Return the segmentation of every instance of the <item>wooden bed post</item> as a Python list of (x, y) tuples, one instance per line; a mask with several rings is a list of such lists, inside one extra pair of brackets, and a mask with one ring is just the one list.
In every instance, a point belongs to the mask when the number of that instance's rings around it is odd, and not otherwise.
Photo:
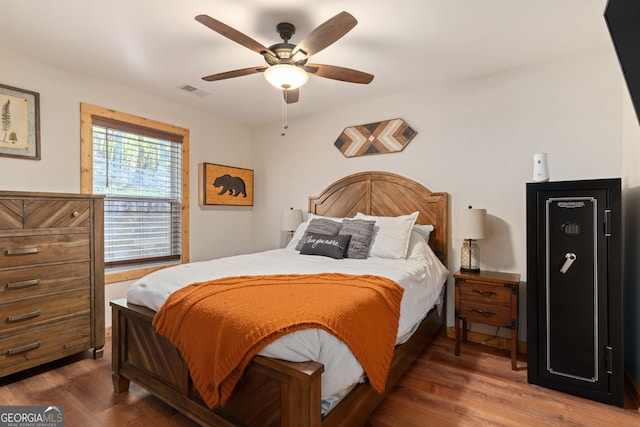
[(120, 334), (121, 332), (119, 311), (112, 305), (112, 380), (115, 393), (120, 393), (128, 391), (130, 382), (129, 380), (119, 375), (120, 370), (121, 352), (123, 350), (120, 345), (115, 345), (115, 343), (121, 343)]

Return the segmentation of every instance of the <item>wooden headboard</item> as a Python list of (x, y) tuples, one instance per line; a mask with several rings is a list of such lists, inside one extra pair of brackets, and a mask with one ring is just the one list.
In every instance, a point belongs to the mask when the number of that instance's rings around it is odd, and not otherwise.
[(430, 224), (434, 226), (434, 230), (431, 234), (429, 243), (446, 267), (447, 259), (448, 206), (448, 194), (444, 192), (433, 192), (415, 181), (393, 173), (372, 171), (358, 173), (344, 177), (330, 185), (318, 196), (309, 198), (309, 212), (320, 215), (339, 217), (353, 217), (358, 211), (368, 215), (383, 216), (397, 216), (409, 214), (418, 210), (417, 224)]

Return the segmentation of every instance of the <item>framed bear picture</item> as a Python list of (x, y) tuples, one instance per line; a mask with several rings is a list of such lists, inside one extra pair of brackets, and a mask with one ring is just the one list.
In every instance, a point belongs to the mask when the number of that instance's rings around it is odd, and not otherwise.
[(198, 168), (199, 174), (199, 203), (202, 205), (224, 205), (253, 206), (253, 170), (209, 163), (201, 163)]

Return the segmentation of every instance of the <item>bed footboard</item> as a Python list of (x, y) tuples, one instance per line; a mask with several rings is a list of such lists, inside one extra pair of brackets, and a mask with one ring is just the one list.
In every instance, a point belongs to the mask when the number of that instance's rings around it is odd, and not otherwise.
[(111, 302), (113, 316), (112, 359), (114, 391), (123, 392), (128, 389), (129, 381), (133, 381), (195, 421), (203, 425), (220, 426), (302, 426), (319, 427), (321, 423), (321, 377), (324, 367), (316, 362), (294, 363), (257, 356), (248, 367), (225, 406), (208, 409), (193, 386), (188, 369), (179, 352), (169, 341), (155, 332), (152, 323), (155, 312), (144, 307), (131, 304), (123, 299)]

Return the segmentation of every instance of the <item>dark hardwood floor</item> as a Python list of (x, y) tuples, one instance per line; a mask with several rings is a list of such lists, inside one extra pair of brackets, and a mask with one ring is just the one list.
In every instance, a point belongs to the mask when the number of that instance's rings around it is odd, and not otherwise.
[[(528, 384), (526, 378), (526, 363), (521, 359), (518, 371), (511, 371), (507, 352), (476, 344), (463, 344), (460, 357), (453, 354), (453, 339), (440, 337), (433, 342), (401, 380), (367, 423), (367, 427), (406, 426), (640, 426), (640, 414), (628, 398), (623, 409)], [(197, 425), (133, 383), (128, 393), (114, 394), (111, 383), (110, 342), (108, 338), (104, 359), (93, 360), (88, 352), (32, 370), (0, 379), (0, 405), (55, 405), (64, 407), (65, 427), (106, 426), (138, 426), (142, 427), (191, 426)]]

